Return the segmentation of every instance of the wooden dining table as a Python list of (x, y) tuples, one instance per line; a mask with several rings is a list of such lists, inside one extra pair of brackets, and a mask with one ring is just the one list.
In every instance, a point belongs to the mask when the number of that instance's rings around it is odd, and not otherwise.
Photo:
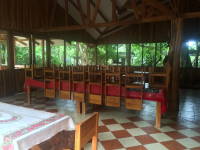
[(75, 125), (71, 117), (65, 115), (36, 110), (19, 106), (17, 106), (0, 102), (0, 149), (5, 150), (25, 150), (39, 148), (45, 150), (50, 150), (71, 149), (74, 147), (75, 131)]
[[(165, 99), (164, 90), (162, 89), (152, 89), (145, 86), (143, 90), (143, 100), (148, 100), (157, 102), (156, 103), (156, 127), (159, 128), (161, 127), (161, 114), (167, 111), (167, 105)], [(28, 96), (28, 101), (30, 104), (31, 100), (31, 88), (35, 89), (36, 88), (44, 88), (44, 84), (43, 80), (26, 79), (24, 86), (24, 89)], [(141, 96), (141, 92), (136, 89), (128, 89), (126, 93), (128, 98), (131, 98), (140, 99)], [(112, 86), (108, 86), (110, 87), (107, 87), (107, 94), (111, 96), (119, 96), (119, 87)], [(91, 91), (89, 91), (93, 94), (101, 94), (101, 85), (91, 85)], [(76, 92), (83, 93), (83, 84), (77, 83), (76, 83), (74, 88)], [(67, 82), (61, 82), (61, 89), (64, 90), (69, 90), (69, 83)], [(125, 87), (123, 86), (121, 86), (121, 97), (125, 97)], [(81, 112), (81, 102), (77, 102), (77, 112)], [(46, 84), (48, 88), (53, 89), (54, 83), (52, 82), (50, 82)], [(56, 89), (59, 90), (59, 81), (56, 81)], [(82, 103), (82, 110), (86, 108), (86, 103)], [(88, 93), (88, 84), (86, 84), (86, 93)], [(103, 95), (105, 95), (105, 86), (104, 84), (103, 91)], [(71, 83), (73, 86), (72, 82)]]

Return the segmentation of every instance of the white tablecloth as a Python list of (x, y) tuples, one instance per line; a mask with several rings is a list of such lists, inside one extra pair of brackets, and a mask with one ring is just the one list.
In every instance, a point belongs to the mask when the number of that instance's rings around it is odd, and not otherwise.
[(75, 130), (75, 125), (71, 117), (63, 115), (52, 113), (45, 112), (27, 108), (17, 106), (3, 103), (0, 102), (0, 150), (25, 150), (29, 149), (33, 146), (45, 141), (49, 139), (53, 136), (57, 134), (59, 132), (63, 130)]

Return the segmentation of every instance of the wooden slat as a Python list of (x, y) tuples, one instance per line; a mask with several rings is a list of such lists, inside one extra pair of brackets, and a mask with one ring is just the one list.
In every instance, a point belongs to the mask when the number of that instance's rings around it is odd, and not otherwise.
[(52, 11), (51, 16), (49, 27), (52, 27), (55, 15), (57, 4), (57, 0), (54, 0), (54, 3)]
[(158, 9), (166, 14), (172, 16), (170, 17), (174, 17), (174, 15), (173, 11), (162, 4), (156, 0), (145, 0), (145, 1), (154, 7)]
[(136, 0), (131, 0), (132, 6), (133, 12), (134, 10), (135, 18), (138, 19), (140, 18), (137, 8), (135, 1)]
[(77, 0), (78, 7), (81, 18), (83, 25), (87, 24), (86, 23), (84, 16), (84, 15), (81, 4), (80, 0)]
[(200, 12), (193, 12), (191, 13), (183, 13), (182, 16), (184, 18), (199, 18), (200, 16)]
[(46, 18), (45, 16), (46, 20), (46, 28), (48, 28), (49, 22), (49, 18), (48, 13), (49, 15), (49, 8), (48, 10), (49, 6), (48, 8), (49, 5), (48, 4), (49, 0), (46, 0), (45, 3), (45, 12)]
[(43, 28), (45, 28), (44, 18), (42, 13), (41, 8), (39, 1), (40, 0), (36, 0), (37, 7), (39, 12), (40, 16), (39, 15)]
[(99, 8), (100, 0), (97, 0), (95, 8), (93, 15), (92, 22), (92, 24), (94, 24), (96, 19), (98, 8)]

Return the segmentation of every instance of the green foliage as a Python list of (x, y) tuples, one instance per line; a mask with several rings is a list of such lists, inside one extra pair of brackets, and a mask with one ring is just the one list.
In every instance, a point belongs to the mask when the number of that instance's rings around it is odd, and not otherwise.
[(15, 47), (16, 51), (16, 65), (22, 65), (27, 64), (25, 65), (30, 65), (29, 62), (29, 47), (19, 47), (17, 46)]

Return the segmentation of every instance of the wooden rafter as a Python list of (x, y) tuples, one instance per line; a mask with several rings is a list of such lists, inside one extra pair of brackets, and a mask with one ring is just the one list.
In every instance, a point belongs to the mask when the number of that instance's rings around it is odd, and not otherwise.
[(65, 26), (68, 26), (68, 0), (65, 0)]
[(119, 11), (120, 15), (126, 8), (126, 4), (127, 6), (130, 2), (130, 0), (127, 0)]
[[(119, 8), (116, 3), (116, 9), (119, 15), (119, 13), (120, 9)], [(111, 1), (112, 3), (112, 0)]]
[(14, 40), (20, 43), (25, 46), (27, 46), (27, 44), (22, 41), (21, 41), (15, 37), (14, 36)]
[(90, 24), (90, 0), (87, 0), (87, 24)]
[(142, 3), (142, 18), (145, 18), (146, 16), (146, 4), (145, 0), (143, 0)]
[[(102, 17), (105, 22), (109, 22), (108, 21), (105, 17), (98, 8), (98, 11), (97, 11), (100, 16)], [(91, 0), (90, 2), (95, 9), (95, 5), (93, 1)]]
[(98, 8), (99, 8), (100, 0), (97, 0), (95, 8), (93, 15), (92, 22), (92, 24), (94, 24), (96, 19)]
[(49, 0), (46, 0), (45, 3), (45, 14), (46, 24), (46, 28), (48, 28), (49, 23), (48, 19), (49, 19), (48, 13), (49, 15), (48, 10), (49, 12), (48, 5)]
[(132, 8), (134, 12), (135, 18), (138, 19), (140, 18), (137, 8), (135, 1), (136, 0), (131, 0)]
[(171, 18), (172, 17), (165, 15), (167, 16), (161, 16), (146, 18), (140, 19), (136, 19), (120, 21), (114, 22), (104, 23), (100, 23), (88, 25), (80, 25), (64, 27), (57, 27), (46, 29), (39, 29), (33, 31), (42, 32), (47, 32), (56, 31), (73, 30), (83, 29), (92, 28), (106, 27), (117, 26), (121, 26), (125, 25), (136, 24), (150, 22), (161, 21), (170, 20)]
[(84, 16), (83, 10), (81, 4), (80, 0), (77, 0), (78, 7), (79, 11), (82, 21), (83, 25), (87, 24), (86, 23)]
[(145, 0), (145, 1), (154, 7), (158, 9), (166, 14), (172, 16), (170, 17), (174, 17), (174, 15), (173, 11), (162, 4), (156, 0)]
[(44, 18), (42, 13), (40, 5), (39, 0), (36, 0), (37, 7), (39, 12), (39, 15), (43, 28), (45, 28)]
[[(72, 1), (74, 0), (69, 0), (70, 3), (75, 7), (77, 11), (79, 11), (78, 6)], [(101, 34), (101, 31), (97, 28), (95, 28), (98, 33)], [(87, 19), (87, 16), (84, 14), (85, 19)]]
[(150, 18), (148, 17), (152, 17), (154, 9), (154, 8), (155, 7), (151, 6), (148, 12), (148, 13), (147, 17)]
[(51, 16), (49, 27), (52, 27), (53, 23), (56, 10), (57, 4), (57, 0), (54, 0), (54, 3)]
[(116, 0), (112, 0), (112, 21), (115, 22), (116, 20)]

